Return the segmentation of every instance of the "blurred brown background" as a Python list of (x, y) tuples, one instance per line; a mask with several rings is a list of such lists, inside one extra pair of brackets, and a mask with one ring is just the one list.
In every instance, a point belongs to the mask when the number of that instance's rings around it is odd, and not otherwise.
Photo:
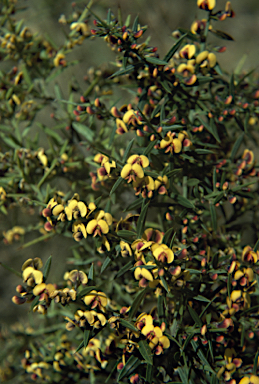
[[(149, 28), (146, 34), (151, 36), (150, 44), (159, 48), (161, 58), (169, 50), (173, 43), (171, 33), (179, 27), (190, 28), (192, 21), (196, 18), (206, 17), (205, 13), (197, 9), (196, 0), (109, 0), (95, 0), (93, 9), (100, 17), (105, 17), (108, 7), (116, 14), (120, 5), (124, 21), (128, 14), (132, 14), (132, 23), (137, 13), (141, 24), (147, 24)], [(232, 6), (236, 14), (235, 18), (216, 23), (215, 28), (222, 30), (233, 36), (234, 42), (217, 39), (216, 45), (227, 45), (227, 52), (216, 55), (224, 70), (232, 72), (245, 53), (247, 58), (243, 69), (248, 70), (258, 67), (259, 59), (258, 49), (259, 33), (259, 5), (258, 0), (252, 0), (245, 2), (241, 0), (232, 0)], [(71, 0), (18, 0), (18, 4), (28, 8), (19, 14), (19, 18), (23, 18), (25, 22), (33, 31), (49, 35), (58, 45), (62, 44), (65, 38), (58, 20), (61, 14), (69, 15), (73, 10)], [(41, 257), (45, 262), (51, 253), (53, 257), (53, 265), (49, 279), (50, 283), (53, 276), (62, 277), (65, 266), (66, 256), (71, 256), (68, 248), (76, 243), (71, 239), (61, 239), (55, 238), (23, 250), (19, 249), (17, 244), (6, 246), (0, 243), (0, 261), (20, 270), (22, 263), (29, 257)], [(83, 46), (75, 49), (72, 54), (74, 58), (79, 59), (81, 63), (77, 66), (70, 67), (66, 73), (67, 81), (65, 77), (57, 79), (66, 93), (68, 79), (74, 75), (78, 80), (82, 79), (88, 67), (94, 65), (99, 65), (114, 59), (114, 55), (102, 40), (87, 40)], [(22, 281), (18, 278), (0, 267), (0, 315), (1, 323), (13, 322), (19, 320), (28, 310), (27, 306), (16, 307), (10, 300), (15, 293), (15, 286)], [(15, 225), (23, 225), (27, 214), (25, 210), (13, 211), (6, 217), (0, 216), (0, 232), (11, 228)], [(38, 219), (38, 208), (31, 212), (31, 219), (36, 223)], [(25, 236), (26, 243), (39, 235), (35, 232)], [(217, 9), (224, 9), (225, 1), (217, 0)], [(80, 4), (87, 4), (87, 2), (80, 2)]]

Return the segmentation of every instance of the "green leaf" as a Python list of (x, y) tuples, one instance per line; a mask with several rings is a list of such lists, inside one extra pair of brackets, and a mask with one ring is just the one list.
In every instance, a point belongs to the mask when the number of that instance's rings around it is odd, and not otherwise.
[(145, 382), (150, 383), (152, 382), (153, 374), (153, 364), (147, 364), (146, 373), (146, 378)]
[(161, 81), (161, 84), (166, 91), (166, 92), (171, 93), (172, 89), (170, 85), (170, 83), (165, 80)]
[(169, 246), (171, 242), (172, 237), (173, 237), (172, 235), (174, 231), (174, 228), (172, 227), (168, 229), (165, 233), (163, 237), (163, 244), (165, 244)]
[(145, 56), (146, 61), (152, 64), (157, 65), (167, 65), (167, 62), (163, 60), (159, 59), (155, 57), (149, 57)]
[(84, 342), (83, 340), (84, 344), (84, 348), (86, 348), (88, 344), (90, 336), (90, 330), (84, 330)]
[(145, 149), (143, 153), (143, 155), (147, 156), (151, 153), (154, 148), (154, 147), (158, 141), (157, 139), (149, 143), (147, 147)]
[(44, 282), (46, 281), (49, 274), (50, 269), (51, 265), (52, 257), (51, 255), (47, 260), (46, 264), (45, 264), (43, 272)]
[(94, 263), (92, 263), (88, 274), (88, 278), (89, 280), (93, 280), (94, 278)]
[(161, 295), (159, 295), (158, 298), (157, 305), (158, 315), (160, 319), (163, 319), (165, 316), (164, 299), (165, 298)]
[(213, 230), (216, 231), (217, 229), (217, 219), (215, 206), (212, 204), (210, 204), (210, 210), (212, 225)]
[(59, 160), (56, 157), (52, 162), (50, 167), (44, 174), (40, 181), (38, 182), (37, 187), (38, 188), (40, 188), (47, 178), (52, 172), (55, 167), (57, 164)]
[(148, 287), (146, 287), (146, 288), (139, 291), (135, 297), (128, 314), (130, 320), (131, 319), (134, 317), (140, 306), (142, 301), (146, 294), (148, 290)]
[(187, 35), (187, 33), (186, 33), (180, 37), (175, 43), (169, 51), (168, 51), (163, 60), (166, 62), (167, 62), (172, 58), (174, 54), (179, 48), (183, 40)]
[(177, 369), (181, 380), (182, 382), (182, 384), (190, 384), (190, 382), (188, 378), (189, 376), (189, 369), (186, 367), (178, 367), (178, 369)]
[(220, 139), (218, 135), (217, 128), (212, 119), (210, 119), (210, 124), (209, 124), (203, 120), (200, 116), (197, 116), (197, 118), (204, 127), (213, 135), (217, 142), (221, 143)]
[(2, 262), (0, 262), (0, 266), (1, 266), (10, 272), (14, 274), (20, 278), (22, 277), (22, 274), (11, 267), (10, 267), (4, 263)]
[(74, 354), (78, 352), (78, 351), (84, 347), (84, 339), (79, 345), (74, 353)]
[(220, 30), (216, 30), (210, 29), (209, 31), (218, 37), (223, 39), (226, 40), (234, 41), (234, 38), (230, 35), (225, 32), (224, 32)]
[(225, 193), (226, 192), (222, 191), (221, 192), (220, 191), (214, 200), (212, 204), (214, 205), (218, 203), (218, 202), (222, 200), (222, 199), (225, 195)]
[(133, 24), (132, 29), (133, 32), (137, 32), (138, 30), (139, 19), (138, 14), (134, 20)]
[(258, 250), (259, 246), (259, 239), (258, 239), (253, 249), (254, 253), (255, 252)]
[(113, 186), (110, 192), (110, 196), (113, 194), (124, 180), (121, 176), (116, 180), (116, 181)]
[(75, 122), (73, 122), (72, 125), (75, 130), (80, 134), (88, 141), (91, 143), (93, 141), (95, 134), (90, 128), (85, 125), (81, 123)]
[(97, 287), (95, 286), (88, 286), (84, 288), (80, 291), (79, 296), (81, 299), (84, 295), (85, 296), (90, 292), (93, 290), (96, 290)]
[(204, 302), (209, 302), (210, 304), (210, 300), (205, 297), (201, 295), (198, 295), (192, 298), (193, 299)]
[(128, 238), (136, 237), (136, 232), (127, 230), (119, 230), (117, 233), (118, 236), (123, 238), (130, 239)]
[(49, 238), (54, 236), (55, 234), (56, 233), (52, 232), (51, 233), (41, 236), (27, 243), (24, 244), (19, 248), (22, 249), (26, 248), (32, 245), (34, 245), (42, 241), (44, 241)]
[(102, 263), (101, 272), (102, 274), (110, 264), (111, 264), (112, 260), (109, 256), (107, 256), (103, 264)]
[(129, 261), (128, 263), (121, 268), (120, 269), (118, 273), (116, 274), (114, 278), (116, 279), (117, 278), (121, 276), (132, 268), (133, 264), (133, 261)]
[(232, 149), (230, 157), (230, 160), (233, 161), (238, 150), (243, 140), (245, 134), (243, 131), (242, 134), (238, 136), (238, 137), (235, 142)]
[(178, 196), (177, 197), (177, 202), (181, 205), (187, 208), (195, 209), (195, 206), (191, 201), (184, 197), (180, 195)]
[(191, 178), (187, 180), (187, 186), (194, 186), (199, 184), (200, 182), (200, 180), (196, 178)]
[(30, 307), (30, 311), (34, 310), (33, 309), (39, 302), (40, 297), (38, 296), (36, 296), (31, 303)]
[(160, 276), (160, 279), (162, 283), (162, 285), (167, 292), (168, 294), (170, 291), (168, 285), (165, 278), (163, 277), (165, 276)]
[(143, 231), (144, 226), (146, 218), (147, 210), (149, 206), (149, 201), (143, 208), (141, 211), (140, 215), (138, 219), (137, 226), (137, 230), (136, 228), (138, 238), (141, 238)]
[(188, 311), (189, 309), (190, 314), (194, 321), (197, 326), (201, 328), (203, 324), (202, 323), (201, 319), (200, 318), (196, 312), (192, 307), (188, 306)]
[(119, 371), (118, 381), (123, 379), (125, 376), (129, 377), (129, 375), (133, 369), (137, 369), (135, 368), (140, 364), (141, 364), (140, 360), (136, 357), (132, 355), (131, 355), (129, 359), (128, 359), (126, 363), (120, 372)]
[(167, 173), (166, 174), (167, 177), (170, 178), (177, 174), (178, 173), (182, 171), (182, 168), (177, 168), (179, 169), (174, 169), (170, 171)]
[(132, 72), (138, 67), (141, 65), (128, 65), (124, 70), (123, 68), (119, 70), (112, 74), (109, 78), (111, 79), (115, 77), (126, 75)]
[(139, 351), (144, 359), (147, 363), (152, 365), (153, 363), (153, 358), (151, 350), (146, 340), (142, 340), (138, 342), (139, 350)]
[(129, 143), (124, 153), (124, 155), (122, 161), (124, 163), (125, 163), (127, 159), (133, 145), (135, 138), (133, 138)]
[(128, 328), (133, 331), (135, 332), (139, 332), (139, 330), (131, 323), (130, 322), (123, 319), (120, 319), (120, 323), (121, 323), (123, 327)]
[(141, 197), (143, 196), (139, 197), (124, 210), (127, 211), (131, 211), (137, 209), (141, 207), (143, 202), (143, 197)]

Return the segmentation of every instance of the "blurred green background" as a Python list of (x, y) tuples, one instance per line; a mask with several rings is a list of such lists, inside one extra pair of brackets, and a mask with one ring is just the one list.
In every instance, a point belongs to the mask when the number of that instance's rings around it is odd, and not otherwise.
[[(169, 50), (173, 43), (171, 36), (172, 32), (180, 27), (189, 29), (194, 19), (206, 17), (205, 13), (197, 9), (196, 0), (133, 0), (129, 1), (123, 0), (95, 0), (93, 10), (101, 17), (105, 17), (109, 7), (116, 15), (119, 5), (124, 21), (128, 14), (132, 14), (132, 22), (137, 14), (141, 24), (148, 25), (149, 29), (146, 34), (151, 36), (150, 44), (157, 47), (161, 57)], [(224, 70), (229, 72), (233, 71), (243, 56), (248, 55), (244, 65), (244, 70), (258, 69), (259, 57), (258, 43), (259, 39), (259, 5), (258, 0), (251, 0), (246, 2), (242, 0), (233, 0), (232, 6), (236, 14), (235, 19), (227, 19), (223, 22), (217, 22), (214, 27), (229, 33), (236, 41), (230, 41), (216, 40), (216, 45), (224, 45), (228, 48), (225, 53), (217, 54), (218, 59)], [(25, 20), (25, 24), (31, 28), (33, 32), (38, 32), (42, 34), (48, 34), (58, 45), (62, 45), (65, 39), (62, 27), (58, 20), (61, 14), (68, 15), (73, 12), (72, 2), (68, 0), (18, 0), (18, 5), (27, 8), (17, 16)], [(54, 276), (61, 280), (66, 266), (66, 257), (70, 255), (68, 248), (75, 244), (73, 239), (61, 239), (57, 236), (45, 243), (44, 242), (23, 250), (16, 243), (7, 246), (1, 243), (0, 248), (0, 260), (10, 266), (19, 270), (24, 261), (30, 257), (41, 257), (44, 263), (51, 253), (53, 257), (53, 264), (49, 279), (50, 283)], [(66, 96), (68, 80), (73, 76), (80, 82), (90, 66), (99, 66), (114, 59), (115, 56), (101, 39), (96, 40), (87, 40), (83, 45), (75, 49), (68, 59), (80, 59), (80, 65), (69, 67), (65, 75), (56, 79)], [(0, 318), (2, 324), (18, 321), (28, 312), (28, 306), (22, 306), (18, 307), (11, 303), (11, 298), (15, 293), (15, 286), (21, 282), (19, 278), (0, 267)], [(39, 218), (39, 208), (31, 209), (29, 217), (25, 208), (18, 211), (16, 208), (9, 212), (7, 217), (0, 216), (0, 232), (7, 230), (16, 225), (24, 225), (25, 219), (37, 223)], [(39, 114), (44, 123), (51, 126), (50, 111)], [(27, 242), (38, 236), (37, 232), (26, 234), (25, 241)], [(224, 9), (225, 1), (217, 0), (217, 9)], [(0, 63), (0, 67), (7, 69), (9, 63)], [(82, 5), (88, 2), (77, 2)]]

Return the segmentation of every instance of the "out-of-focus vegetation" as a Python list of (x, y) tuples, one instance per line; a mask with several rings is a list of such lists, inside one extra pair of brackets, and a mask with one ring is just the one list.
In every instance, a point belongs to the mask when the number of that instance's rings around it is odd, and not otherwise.
[(84, 2), (40, 2), (5, 0), (1, 7), (0, 168), (0, 198), (2, 243), (1, 262), (1, 362), (1, 377), (3, 381), (30, 382), (119, 382), (246, 383), (257, 383), (258, 295), (258, 172), (256, 163), (258, 135), (258, 76), (249, 72), (256, 64), (256, 22), (247, 22), (248, 14), (257, 12), (256, 5), (237, 2), (233, 11), (229, 2), (205, 0), (178, 2), (162, 1), (158, 5), (153, 1), (123, 2), (119, 8), (116, 2), (90, 1), (86, 9)]

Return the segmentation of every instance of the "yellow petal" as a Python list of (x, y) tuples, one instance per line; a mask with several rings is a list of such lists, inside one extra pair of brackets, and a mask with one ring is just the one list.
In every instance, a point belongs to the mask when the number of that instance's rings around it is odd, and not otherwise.
[(259, 377), (254, 375), (251, 375), (250, 378), (250, 383), (253, 384), (259, 384)]
[(79, 201), (77, 205), (81, 215), (81, 217), (85, 217), (87, 213), (87, 206), (81, 201)]
[(99, 226), (103, 234), (107, 234), (109, 231), (109, 227), (107, 223), (105, 222), (107, 221), (101, 220), (98, 221), (98, 226)]
[(250, 384), (251, 383), (249, 379), (249, 377), (243, 377), (239, 383), (240, 384)]
[(216, 65), (217, 59), (215, 54), (213, 53), (209, 53), (208, 55), (208, 59), (210, 67), (212, 68)]
[(131, 164), (126, 164), (121, 171), (121, 177), (125, 179), (126, 179), (130, 173), (132, 168)]
[(198, 64), (202, 63), (205, 59), (207, 59), (209, 53), (206, 49), (205, 51), (200, 52), (196, 58), (196, 63)]
[(159, 343), (162, 344), (164, 350), (165, 349), (166, 349), (170, 347), (170, 343), (169, 339), (165, 336), (163, 334), (163, 336), (159, 338)]
[(232, 290), (231, 296), (231, 300), (234, 302), (241, 298), (242, 294), (241, 290), (234, 290), (233, 292)]
[(32, 267), (27, 267), (23, 272), (23, 280), (26, 282), (31, 275), (34, 270), (34, 268)]
[(141, 166), (140, 165), (135, 163), (135, 164), (132, 165), (132, 170), (133, 170), (137, 177), (142, 178), (144, 177), (144, 172)]
[(88, 234), (92, 234), (93, 233), (95, 229), (98, 224), (98, 221), (94, 219), (89, 222), (88, 223), (86, 229), (86, 230)]
[(32, 273), (33, 276), (36, 284), (38, 284), (42, 283), (43, 279), (43, 273), (40, 271), (36, 270), (35, 269)]

